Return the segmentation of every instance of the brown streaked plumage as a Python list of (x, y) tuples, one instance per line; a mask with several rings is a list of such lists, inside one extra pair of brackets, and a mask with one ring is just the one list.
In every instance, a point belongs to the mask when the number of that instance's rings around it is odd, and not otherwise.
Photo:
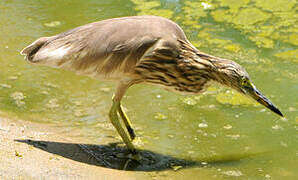
[[(171, 90), (189, 93), (202, 93), (210, 82), (217, 82), (228, 86), (252, 97), (256, 100), (276, 113), (282, 116), (281, 112), (264, 96), (260, 93), (252, 83), (246, 71), (238, 64), (232, 61), (212, 56), (197, 50), (187, 39), (182, 29), (175, 23), (165, 18), (154, 16), (134, 16), (128, 17), (110, 19), (88, 24), (51, 37), (43, 37), (37, 40), (23, 50), (21, 54), (25, 55), (27, 60), (33, 64), (45, 65), (69, 70), (99, 79), (106, 79), (117, 80), (119, 84), (113, 100), (113, 105), (109, 114), (110, 119), (125, 143), (130, 150), (135, 151), (132, 141), (135, 135), (129, 120), (121, 107), (120, 102), (127, 88), (137, 83), (147, 83), (161, 85), (166, 88)], [(123, 119), (126, 129), (121, 126), (118, 115)]]

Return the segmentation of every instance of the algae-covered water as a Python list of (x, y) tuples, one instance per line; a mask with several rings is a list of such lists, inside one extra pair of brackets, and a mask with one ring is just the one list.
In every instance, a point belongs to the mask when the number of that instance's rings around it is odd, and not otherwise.
[(2, 0), (0, 4), (0, 110), (10, 116), (41, 123), (49, 123), (65, 128), (65, 132), (69, 133), (73, 130), (79, 131), (81, 137), (96, 144), (103, 144), (109, 142), (119, 142), (119, 138), (109, 121), (107, 116), (111, 103), (111, 97), (115, 88), (115, 83), (95, 80), (69, 72), (45, 67), (34, 67), (25, 62), (19, 51), (38, 37), (50, 36), (87, 23), (114, 17), (137, 15), (160, 15), (171, 19), (180, 24), (191, 41), (199, 50), (218, 56), (234, 60), (245, 67), (257, 87), (278, 106), (286, 118), (281, 118), (261, 106), (231, 90), (217, 85), (210, 87), (206, 93), (194, 96), (184, 96), (146, 85), (136, 85), (129, 89), (122, 102), (136, 130), (138, 145), (140, 149), (148, 150), (173, 157), (201, 162), (202, 166), (184, 168), (176, 167), (179, 171), (167, 171), (162, 175), (174, 179), (179, 176), (190, 179), (223, 179), (230, 178), (253, 179), (296, 179), (298, 175), (298, 71), (298, 6), (296, 0), (209, 0), (199, 1), (177, 0), (102, 0), (78, 1), (62, 0), (52, 1), (18, 0), (14, 1)]

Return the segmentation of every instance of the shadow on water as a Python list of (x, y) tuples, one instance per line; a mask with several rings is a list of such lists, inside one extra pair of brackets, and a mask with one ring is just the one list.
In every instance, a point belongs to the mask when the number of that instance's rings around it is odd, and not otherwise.
[(160, 171), (168, 169), (184, 168), (195, 167), (200, 167), (205, 165), (201, 162), (206, 162), (213, 165), (225, 163), (237, 162), (244, 158), (248, 158), (257, 154), (243, 155), (227, 156), (223, 158), (217, 157), (213, 157), (208, 159), (198, 160), (197, 161), (191, 160), (181, 159), (167, 155), (161, 154), (147, 150), (138, 150), (138, 154), (142, 157), (140, 160), (133, 160), (130, 155), (127, 149), (118, 145), (120, 143), (115, 143), (104, 145), (82, 144), (67, 143), (46, 141), (39, 141), (27, 139), (25, 140), (15, 140), (15, 141), (28, 144), (34, 147), (48, 152), (54, 154), (76, 161), (92, 165), (94, 165), (112, 169), (126, 170), (131, 171)]

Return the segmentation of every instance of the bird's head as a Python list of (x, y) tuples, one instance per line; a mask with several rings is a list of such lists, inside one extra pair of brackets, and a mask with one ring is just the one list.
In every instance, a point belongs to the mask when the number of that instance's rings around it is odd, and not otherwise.
[(267, 98), (260, 92), (252, 82), (248, 74), (245, 69), (238, 64), (232, 61), (228, 60), (223, 60), (218, 62), (217, 61), (216, 68), (217, 66), (216, 80), (222, 84), (226, 85), (236, 90), (241, 93), (251, 97), (258, 102), (277, 114), (283, 117), (283, 115), (277, 107)]

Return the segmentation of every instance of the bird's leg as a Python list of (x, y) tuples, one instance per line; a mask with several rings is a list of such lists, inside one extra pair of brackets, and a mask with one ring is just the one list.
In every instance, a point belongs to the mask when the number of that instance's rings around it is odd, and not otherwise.
[(120, 106), (120, 101), (114, 100), (113, 98), (113, 103), (109, 113), (110, 120), (113, 125), (116, 129), (119, 134), (129, 150), (131, 151), (135, 151), (134, 145), (132, 143), (129, 137), (121, 125), (121, 124), (118, 117), (117, 111), (119, 110)]
[(133, 129), (131, 125), (131, 123), (129, 119), (124, 111), (122, 106), (120, 104), (118, 111), (120, 115), (123, 120), (128, 132), (130, 136), (131, 140), (134, 140), (136, 136)]
[(128, 132), (130, 132), (128, 129), (128, 128), (132, 129), (130, 125), (130, 123), (127, 117), (123, 111), (121, 107), (120, 102), (124, 94), (128, 87), (132, 85), (132, 83), (130, 82), (121, 81), (113, 98), (113, 103), (109, 113), (110, 120), (113, 125), (114, 126), (124, 142), (130, 151), (135, 152), (135, 149), (133, 144), (132, 143), (132, 138), (131, 140), (123, 127), (122, 127), (118, 117), (118, 112), (124, 121), (126, 127), (127, 127)]

